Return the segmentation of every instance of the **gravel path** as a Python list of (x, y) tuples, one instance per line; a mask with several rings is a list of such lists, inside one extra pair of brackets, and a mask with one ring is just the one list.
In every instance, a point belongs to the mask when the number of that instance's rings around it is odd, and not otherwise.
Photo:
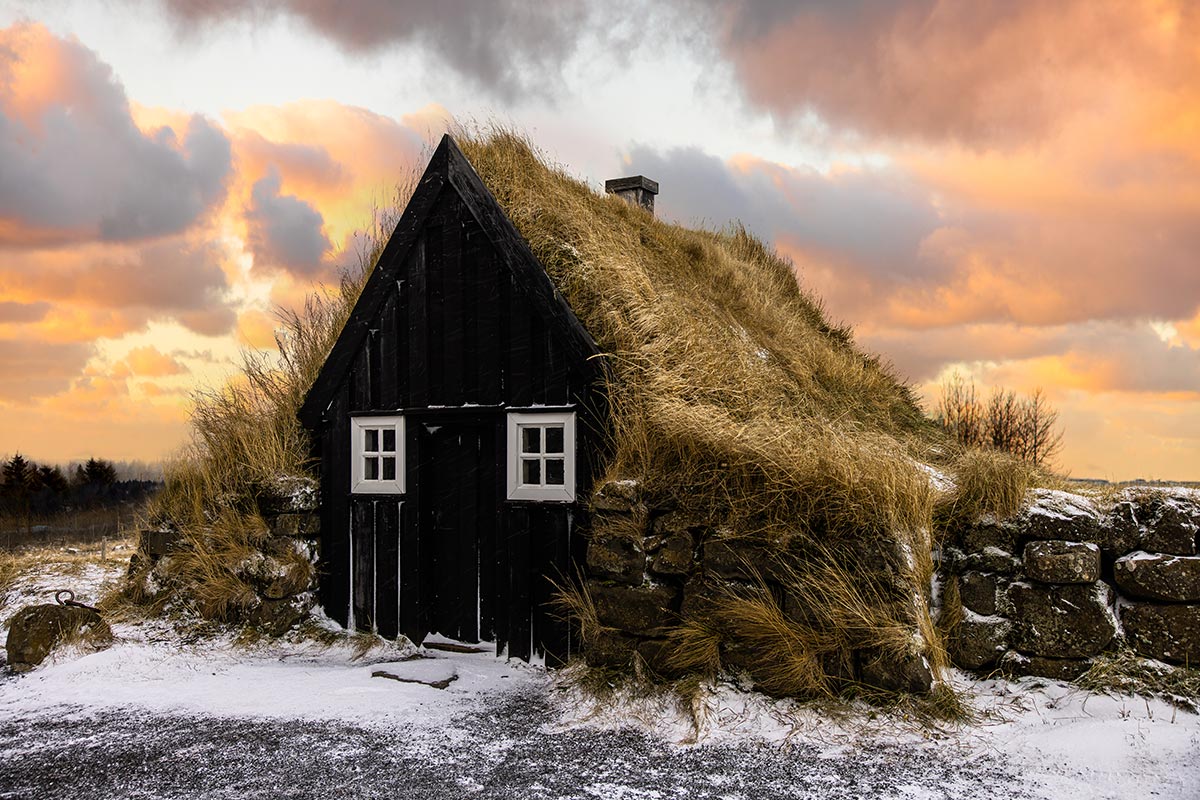
[(332, 722), (274, 721), (63, 708), (0, 720), (0, 798), (458, 798), (754, 798), (1005, 798), (1039, 796), (1019, 793), (1019, 777), (996, 757), (971, 758), (952, 747), (892, 744), (869, 745), (846, 753), (809, 743), (782, 748), (762, 745), (676, 747), (630, 729), (612, 731), (578, 727), (562, 732), (545, 732), (556, 716), (542, 691), (533, 689), (499, 698), (493, 711), (457, 718), (454, 724), (433, 732), (418, 725), (387, 729)]

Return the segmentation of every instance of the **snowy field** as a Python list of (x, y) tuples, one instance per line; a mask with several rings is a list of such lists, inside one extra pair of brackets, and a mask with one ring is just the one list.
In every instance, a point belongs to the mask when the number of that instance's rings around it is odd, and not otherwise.
[[(323, 797), (752, 798), (1200, 798), (1200, 718), (1159, 701), (1091, 695), (1054, 681), (976, 681), (957, 675), (983, 717), (978, 725), (937, 731), (864, 708), (831, 717), (803, 705), (771, 700), (722, 684), (708, 688), (694, 714), (684, 714), (670, 701), (631, 700), (597, 709), (538, 667), (504, 662), (490, 655), (377, 646), (359, 658), (351, 644), (277, 643), (242, 648), (228, 641), (187, 642), (161, 623), (114, 626), (119, 641), (107, 651), (80, 657), (67, 654), (26, 675), (0, 674), (0, 798)], [(67, 579), (86, 602), (120, 566), (115, 558), (107, 569), (75, 566), (70, 576), (48, 573), (16, 582), (0, 614), (0, 621)]]

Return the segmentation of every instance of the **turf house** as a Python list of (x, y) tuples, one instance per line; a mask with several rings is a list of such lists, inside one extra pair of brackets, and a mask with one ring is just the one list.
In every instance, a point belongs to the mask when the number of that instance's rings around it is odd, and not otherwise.
[(349, 627), (421, 641), (430, 631), (465, 641), (495, 641), (499, 653), (559, 663), (579, 650), (594, 667), (622, 667), (635, 660), (668, 677), (735, 666), (750, 667), (769, 691), (828, 690), (844, 680), (910, 691), (928, 690), (938, 658), (928, 610), (930, 482), (911, 457), (927, 424), (905, 389), (879, 363), (855, 350), (848, 332), (827, 324), (818, 305), (800, 292), (791, 267), (742, 231), (691, 231), (654, 219), (654, 183), (641, 177), (609, 182), (607, 197), (543, 165), (524, 142), (503, 134), (487, 142), (442, 140), (300, 410), (320, 467), (321, 602), (328, 615)]

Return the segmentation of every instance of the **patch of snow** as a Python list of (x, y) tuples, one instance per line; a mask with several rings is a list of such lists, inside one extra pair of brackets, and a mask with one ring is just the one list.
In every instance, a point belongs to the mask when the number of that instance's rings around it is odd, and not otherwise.
[(1080, 495), (1053, 489), (1032, 489), (1026, 495), (1027, 508), (1025, 512), (1031, 516), (1045, 516), (1053, 519), (1066, 520), (1082, 516), (1100, 517), (1100, 513), (1095, 504), (1089, 499)]
[(914, 462), (919, 469), (926, 474), (933, 489), (940, 494), (947, 494), (951, 492), (956, 488), (956, 484), (952, 477), (932, 466), (921, 462)]

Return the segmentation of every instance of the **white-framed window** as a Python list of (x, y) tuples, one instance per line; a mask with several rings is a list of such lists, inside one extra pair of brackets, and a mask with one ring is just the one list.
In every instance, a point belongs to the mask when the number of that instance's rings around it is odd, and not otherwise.
[(356, 493), (379, 494), (396, 494), (405, 492), (404, 452), (405, 425), (403, 416), (360, 416), (351, 418), (351, 492)]
[(575, 498), (575, 416), (573, 412), (545, 412), (541, 413), (508, 413), (507, 418), (507, 445), (508, 499), (572, 502)]

